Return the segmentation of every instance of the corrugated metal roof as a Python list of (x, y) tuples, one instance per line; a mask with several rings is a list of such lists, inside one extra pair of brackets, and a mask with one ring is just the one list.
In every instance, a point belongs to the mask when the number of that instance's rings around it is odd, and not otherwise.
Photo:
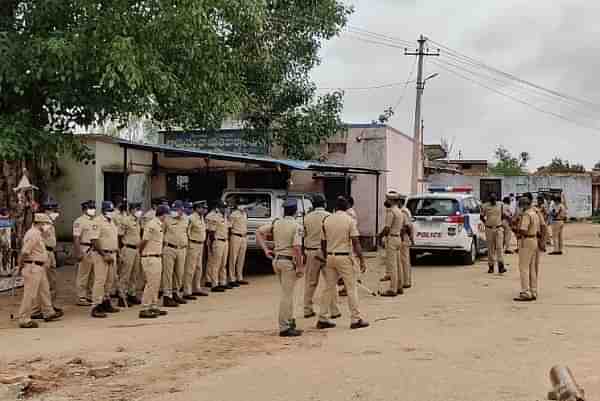
[(164, 145), (144, 144), (118, 139), (114, 141), (123, 147), (154, 152), (168, 153), (174, 155), (180, 155), (184, 157), (196, 157), (235, 162), (244, 162), (272, 166), (282, 166), (294, 170), (327, 171), (335, 171), (347, 173), (364, 174), (379, 174), (385, 171), (364, 167), (325, 163), (317, 161), (306, 161), (290, 159), (278, 159), (270, 157), (238, 153), (207, 151), (196, 149), (188, 149)]

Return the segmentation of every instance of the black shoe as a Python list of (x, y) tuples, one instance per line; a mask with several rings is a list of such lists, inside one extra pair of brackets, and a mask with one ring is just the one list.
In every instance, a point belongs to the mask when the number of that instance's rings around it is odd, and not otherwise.
[(403, 289), (409, 289), (413, 286), (411, 285), (405, 285), (404, 284)]
[(325, 329), (334, 328), (336, 327), (336, 324), (332, 322), (326, 321), (318, 321), (316, 327), (317, 329), (321, 330)]
[(340, 318), (342, 316), (341, 312), (340, 314), (332, 315), (330, 318), (334, 320)]
[(506, 249), (505, 254), (513, 254), (513, 251), (509, 250), (507, 250)]
[(53, 306), (53, 310), (54, 308), (55, 312), (58, 312), (63, 313), (64, 312), (63, 309), (55, 306)]
[(493, 267), (489, 267), (488, 272), (488, 274), (492, 274), (494, 273), (494, 269)]
[(316, 313), (313, 311), (309, 313), (305, 313), (304, 316), (305, 319), (311, 318), (316, 316)]
[(95, 318), (106, 318), (107, 316), (105, 312), (103, 310), (100, 305), (98, 305), (92, 309), (91, 312), (91, 316)]
[[(296, 321), (295, 319), (292, 319), (289, 321), (289, 325), (291, 329), (297, 329)], [(301, 331), (303, 330), (298, 330)]]
[(281, 331), (279, 334), (280, 337), (297, 337), (302, 335), (302, 332), (303, 331), (291, 328), (284, 331)]
[(136, 296), (128, 295), (127, 297), (127, 301), (129, 304), (130, 305), (140, 305), (141, 303), (141, 302)]
[(343, 289), (338, 292), (338, 296), (343, 297), (347, 296), (347, 292), (345, 288)]
[(173, 296), (173, 300), (179, 304), (187, 304), (187, 301), (186, 301), (180, 297), (177, 293), (174, 293)]
[(197, 297), (196, 297), (192, 295), (184, 295), (183, 298), (185, 300), (197, 300)]
[(396, 297), (397, 295), (397, 293), (391, 290), (388, 290), (380, 294), (380, 296), (385, 297)]
[(351, 324), (350, 328), (353, 329), (357, 329), (369, 327), (369, 323), (361, 319), (360, 320), (356, 322)]
[(151, 310), (143, 310), (139, 312), (139, 318), (146, 319), (151, 319), (156, 318), (159, 316)]
[(111, 295), (110, 293), (110, 298), (116, 299), (120, 298), (119, 297), (118, 293), (112, 293)]
[(229, 290), (234, 288), (234, 286), (233, 286), (229, 283), (227, 284), (223, 286), (221, 286), (225, 289), (229, 289)]
[(397, 294), (398, 295), (403, 295), (404, 293), (404, 292), (403, 288), (399, 288)]
[(240, 280), (236, 282), (240, 285), (249, 285), (250, 283), (248, 281), (244, 280)]
[(118, 302), (118, 306), (122, 308), (128, 307), (127, 306), (124, 301), (121, 297), (119, 297)]
[(36, 322), (30, 321), (26, 323), (20, 323), (19, 326), (21, 328), (38, 328), (39, 326)]
[(564, 252), (560, 251), (555, 254), (559, 255), (563, 255), (563, 253)]
[(120, 310), (117, 308), (113, 307), (113, 306), (110, 300), (105, 300), (102, 305), (102, 310), (107, 313), (118, 313)]
[(166, 307), (179, 307), (179, 303), (176, 302), (173, 298), (167, 297), (165, 297), (167, 296), (163, 297), (163, 306)]
[(157, 315), (158, 316), (165, 316), (169, 313), (168, 312), (163, 310), (157, 309), (151, 309), (151, 312)]
[(204, 287), (208, 288), (212, 288), (213, 286), (214, 285), (210, 282), (206, 282), (204, 286)]
[(514, 301), (519, 302), (529, 302), (534, 300), (536, 299), (531, 296), (523, 294), (521, 294), (517, 297), (513, 298)]
[(61, 312), (56, 311), (54, 314), (45, 318), (44, 317), (44, 321), (49, 322), (58, 320), (64, 316), (64, 314), (61, 310)]
[(559, 253), (555, 251), (551, 252), (547, 255), (559, 255)]
[(506, 272), (507, 270), (505, 268), (503, 263), (499, 263), (498, 266), (498, 270), (499, 274), (502, 274)]
[(209, 296), (209, 294), (205, 292), (199, 291), (195, 292), (193, 292), (192, 295), (196, 297), (205, 297)]
[(225, 292), (225, 288), (224, 288), (220, 286), (216, 286), (211, 288), (211, 292)]
[(42, 320), (44, 319), (44, 315), (40, 312), (33, 314), (30, 317), (31, 319), (36, 320)]
[(234, 288), (240, 287), (240, 284), (237, 283), (237, 281), (231, 281), (233, 282), (229, 282), (229, 286), (233, 287)]

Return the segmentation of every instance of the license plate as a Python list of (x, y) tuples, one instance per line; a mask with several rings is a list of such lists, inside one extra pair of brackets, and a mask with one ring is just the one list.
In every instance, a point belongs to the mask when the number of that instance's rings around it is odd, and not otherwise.
[(416, 236), (419, 238), (440, 238), (442, 237), (441, 232), (417, 232)]

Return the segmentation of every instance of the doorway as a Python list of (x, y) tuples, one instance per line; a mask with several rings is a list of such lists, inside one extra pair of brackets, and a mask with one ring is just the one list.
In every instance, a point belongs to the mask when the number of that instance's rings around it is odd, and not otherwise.
[(502, 200), (502, 181), (499, 179), (480, 179), (480, 199), (483, 203), (489, 201), (489, 197), (492, 193), (496, 194), (498, 200)]
[(104, 200), (113, 202), (113, 204), (117, 205), (125, 198), (124, 189), (124, 173), (104, 172)]
[(336, 202), (336, 198), (341, 195), (344, 196), (348, 196), (352, 194), (351, 185), (351, 181), (350, 177), (345, 177), (329, 177), (325, 178), (324, 183), (324, 191), (327, 202), (327, 207), (328, 211), (333, 211)]

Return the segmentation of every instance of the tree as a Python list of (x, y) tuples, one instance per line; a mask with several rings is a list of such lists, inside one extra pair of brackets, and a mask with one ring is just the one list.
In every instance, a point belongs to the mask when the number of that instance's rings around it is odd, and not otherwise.
[(504, 146), (498, 146), (495, 152), (495, 156), (497, 163), (490, 168), (490, 172), (495, 175), (510, 176), (522, 175), (527, 173), (526, 168), (527, 164), (530, 160), (530, 156), (528, 152), (521, 152), (518, 157), (514, 157)]
[(79, 159), (89, 156), (72, 132), (76, 126), (103, 125), (107, 120), (125, 124), (132, 118), (148, 116), (163, 127), (217, 129), (226, 117), (239, 117), (250, 131), (250, 136), (267, 143), (282, 144), (291, 155), (302, 155), (302, 147), (334, 134), (340, 126), (341, 94), (333, 93), (315, 99), (315, 85), (310, 79), (310, 70), (319, 63), (318, 52), (323, 42), (339, 34), (352, 10), (336, 0), (303, 1), (251, 0), (160, 1), (156, 0), (4, 0), (0, 8), (0, 159), (11, 160), (54, 158), (67, 152)]
[(559, 157), (554, 157), (549, 165), (539, 167), (537, 172), (550, 173), (585, 173), (585, 167), (580, 164), (571, 164), (568, 160), (564, 160)]

